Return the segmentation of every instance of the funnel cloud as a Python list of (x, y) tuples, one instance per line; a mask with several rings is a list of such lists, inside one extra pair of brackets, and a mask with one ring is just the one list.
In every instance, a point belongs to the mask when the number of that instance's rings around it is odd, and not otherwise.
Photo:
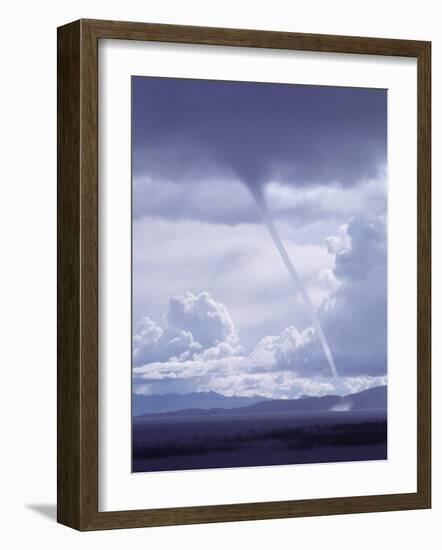
[(275, 245), (294, 283), (296, 291), (299, 292), (311, 318), (312, 324), (320, 342), (322, 349), (330, 367), (333, 376), (338, 376), (337, 372), (332, 354), (315, 309), (306, 291), (301, 279), (286, 250), (272, 219), (263, 191), (261, 187), (249, 187), (256, 202), (257, 207), (264, 222), (267, 227)]
[(267, 398), (298, 398), (303, 395), (351, 394), (386, 383), (387, 369), (387, 90), (379, 89), (146, 77), (132, 77), (133, 284), (133, 346), (134, 392), (146, 395), (216, 392), (226, 396), (263, 396)]

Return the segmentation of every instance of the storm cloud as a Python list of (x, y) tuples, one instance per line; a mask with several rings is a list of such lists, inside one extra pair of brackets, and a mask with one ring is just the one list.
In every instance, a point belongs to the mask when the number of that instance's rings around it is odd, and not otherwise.
[[(273, 181), (297, 188), (324, 184), (347, 188), (379, 176), (386, 162), (386, 91), (373, 89), (241, 82), (139, 77), (132, 79), (133, 109), (133, 131), (134, 215), (141, 216), (152, 195), (146, 187), (146, 180), (176, 187), (203, 183), (206, 197), (216, 198), (221, 182), (241, 183), (251, 188), (264, 186)], [(246, 221), (259, 221), (252, 207), (242, 211)], [(167, 199), (156, 211), (157, 215), (170, 215)], [(235, 211), (237, 219), (241, 212)]]

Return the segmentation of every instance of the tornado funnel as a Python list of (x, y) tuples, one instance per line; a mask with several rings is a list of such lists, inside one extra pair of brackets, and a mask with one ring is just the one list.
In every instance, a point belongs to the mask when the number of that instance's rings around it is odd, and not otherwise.
[(310, 316), (313, 327), (318, 338), (327, 361), (330, 367), (333, 376), (338, 376), (333, 357), (316, 312), (298, 273), (289, 257), (273, 221), (261, 186), (251, 187), (253, 186), (247, 186), (254, 198), (258, 210), (263, 221), (266, 226), (279, 253), (294, 283), (295, 289), (301, 296)]

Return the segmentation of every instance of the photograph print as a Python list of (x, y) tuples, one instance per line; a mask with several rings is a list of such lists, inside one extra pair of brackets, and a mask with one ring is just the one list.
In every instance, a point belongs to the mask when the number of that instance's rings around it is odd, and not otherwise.
[(132, 472), (144, 472), (387, 460), (387, 89), (132, 76)]

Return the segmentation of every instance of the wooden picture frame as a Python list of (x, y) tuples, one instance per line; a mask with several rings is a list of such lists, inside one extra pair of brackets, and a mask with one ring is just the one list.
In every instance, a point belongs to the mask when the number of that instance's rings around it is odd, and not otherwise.
[[(58, 522), (82, 531), (92, 530), (339, 514), (427, 508), (431, 506), (431, 389), (430, 385), (431, 307), (430, 253), (431, 85), (430, 81), (431, 47), (430, 42), (371, 38), (321, 35), (94, 20), (80, 20), (58, 28), (58, 460)], [(418, 75), (418, 199), (418, 271), (417, 480), (417, 493), (377, 495), (223, 505), (107, 512), (98, 512), (98, 160), (98, 43), (99, 39), (116, 39), (311, 51), (412, 57), (417, 59)]]

